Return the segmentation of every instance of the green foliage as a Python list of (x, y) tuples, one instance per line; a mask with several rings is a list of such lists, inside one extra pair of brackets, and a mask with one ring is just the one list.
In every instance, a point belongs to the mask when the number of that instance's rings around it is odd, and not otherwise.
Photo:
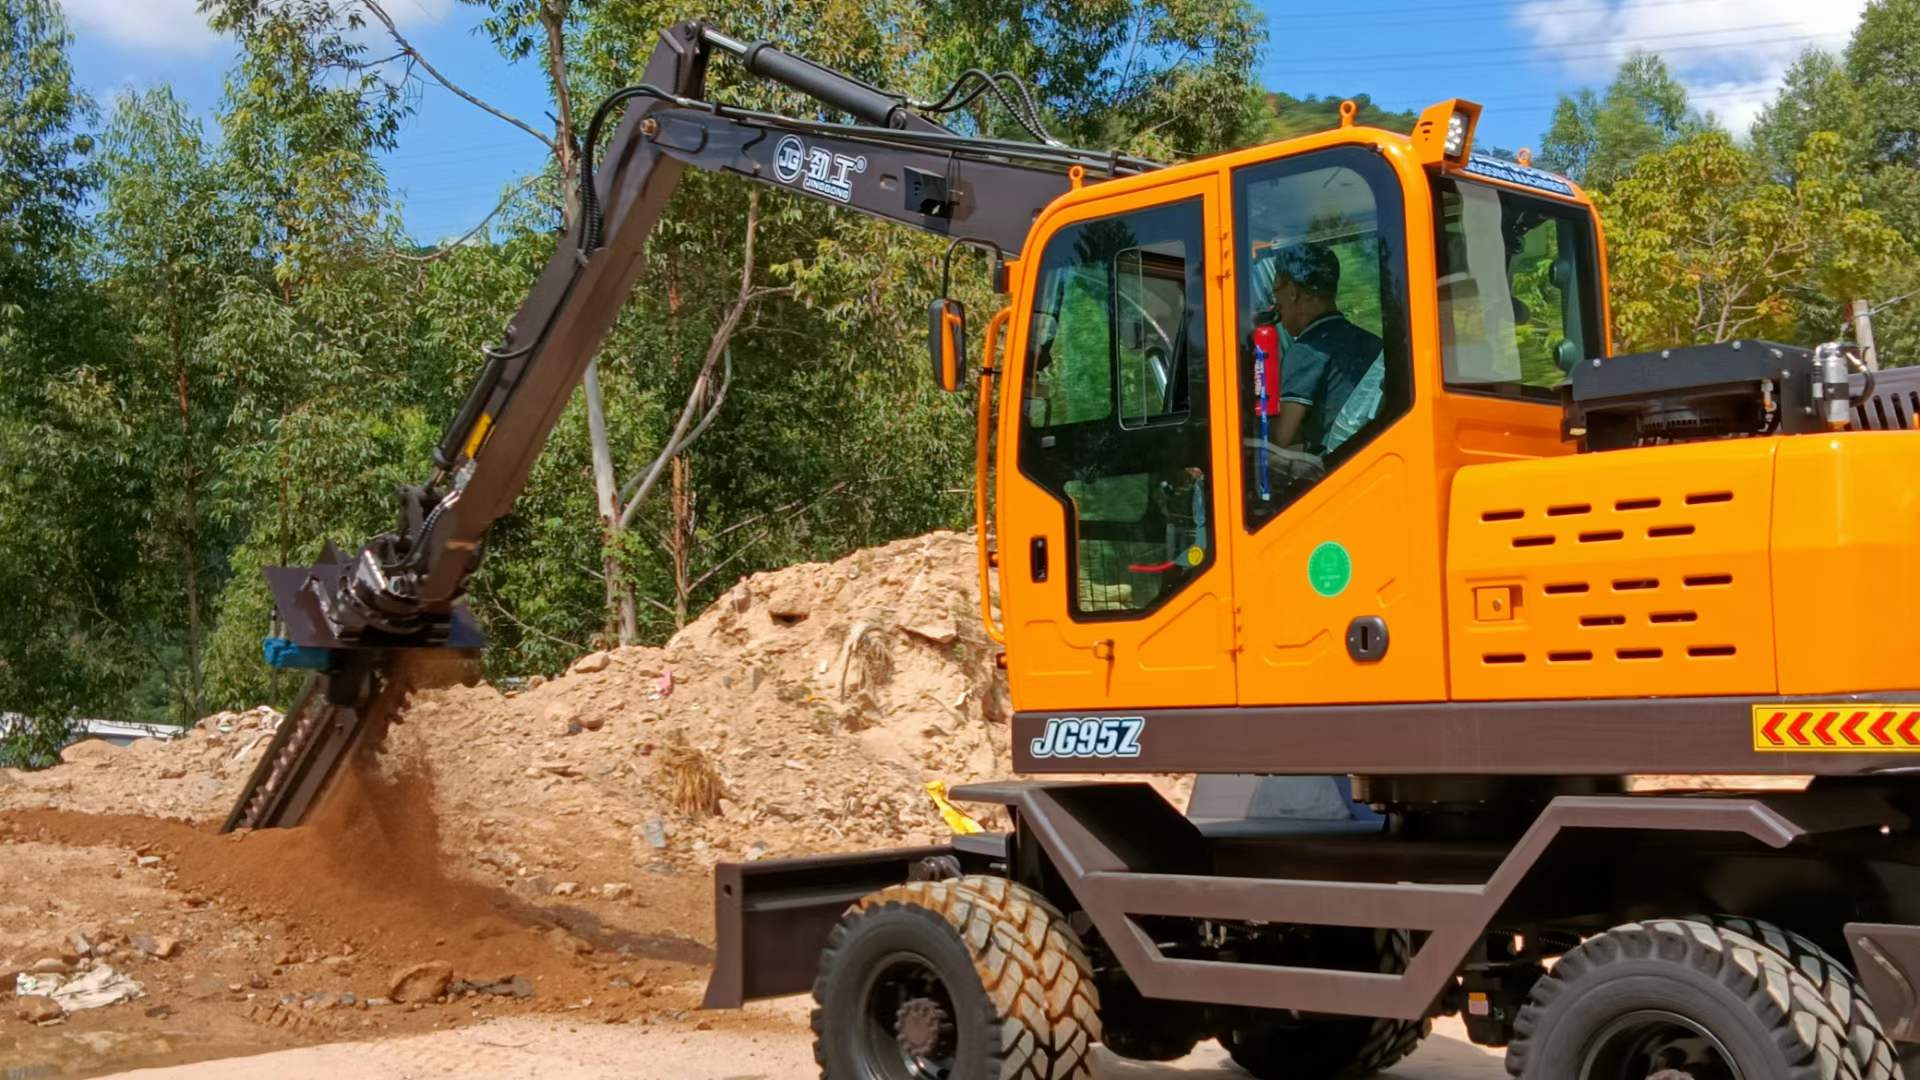
[[(1641, 55), (1628, 60), (1602, 99), (1587, 91), (1563, 97), (1540, 155), (1541, 164), (1570, 173), (1597, 193), (1608, 229), (1617, 350), (1762, 334), (1809, 345), (1843, 335), (1842, 309), (1855, 299), (1883, 302), (1920, 286), (1907, 237), (1920, 233), (1920, 128), (1913, 119), (1920, 96), (1920, 0), (1877, 0), (1868, 6), (1844, 56), (1808, 50), (1790, 69), (1776, 98), (1761, 112), (1746, 146), (1716, 134), (1711, 117), (1700, 116), (1658, 58)], [(1883, 362), (1912, 362), (1920, 350), (1920, 311), (1900, 305), (1876, 314), (1876, 336)]]
[(78, 726), (62, 718), (32, 718), (15, 714), (0, 714), (0, 768), (33, 769), (47, 768), (58, 762), (60, 752), (71, 740)]
[[(310, 562), (328, 541), (350, 550), (390, 525), (393, 487), (420, 481), (440, 427), (549, 257), (569, 193), (557, 159), (469, 246), (423, 253), (407, 242), (377, 157), (399, 140), (408, 84), (370, 59), (356, 8), (319, 0), (205, 0), (213, 23), (242, 46), (215, 120), (203, 126), (165, 88), (122, 96), (102, 129), (67, 68), (65, 29), (49, 0), (0, 0), (0, 86), (18, 106), (0, 133), (0, 454), (0, 595), (34, 618), (0, 620), (0, 709), (42, 719), (0, 733), (0, 755), (45, 757), (74, 715), (173, 720), (292, 692), (258, 658), (272, 615), (260, 568)], [(598, 525), (585, 417), (577, 400), (562, 417), (513, 512), (496, 525), (468, 597), (489, 638), (492, 675), (559, 671), (580, 650), (610, 642), (604, 565), (641, 597), (641, 635), (658, 641), (743, 574), (970, 520), (971, 401), (938, 393), (924, 376), (924, 306), (939, 287), (945, 244), (774, 189), (760, 198), (750, 311), (727, 349), (734, 376), (718, 419), (617, 537)], [(1920, 226), (1920, 164), (1908, 106), (1915, 0), (1884, 0), (1844, 59), (1804, 58), (1746, 152), (1695, 111), (1658, 59), (1635, 56), (1605, 93), (1567, 97), (1540, 155), (1605, 194), (1622, 347), (1764, 332), (1805, 340), (1826, 337), (1840, 298), (1899, 292), (1913, 258), (1899, 233)], [(727, 17), (732, 33), (764, 39), (925, 101), (969, 68), (1013, 70), (1032, 84), (1039, 118), (1061, 140), (1177, 159), (1336, 125), (1338, 99), (1260, 93), (1254, 82), (1264, 23), (1246, 0), (778, 0)], [(740, 284), (749, 196), (739, 180), (690, 172), (647, 250), (639, 284), (598, 359), (615, 460), (624, 478), (658, 455)], [(504, 60), (562, 74), (581, 118), (606, 90), (635, 81), (661, 26), (711, 13), (691, 0), (472, 0)], [(816, 106), (717, 63), (715, 99), (812, 115)], [(960, 258), (954, 281), (979, 334), (998, 305), (974, 256)], [(959, 129), (1023, 138), (1015, 116), (986, 97), (949, 118)], [(1529, 248), (1516, 285), (1531, 306), (1551, 307), (1550, 257)], [(1360, 123), (1406, 131), (1415, 120), (1355, 94)], [(1343, 250), (1352, 292), (1371, 293), (1370, 258)], [(1882, 342), (1902, 337), (1896, 311)]]
[(1551, 126), (1543, 136), (1537, 160), (1542, 167), (1563, 173), (1591, 188), (1606, 189), (1631, 171), (1638, 159), (1715, 125), (1709, 117), (1702, 117), (1688, 106), (1685, 90), (1659, 56), (1637, 51), (1623, 63), (1613, 81), (1601, 96), (1590, 90), (1560, 96)]
[[(1333, 96), (1312, 96), (1297, 98), (1285, 93), (1270, 92), (1265, 95), (1267, 110), (1271, 115), (1264, 122), (1266, 140), (1271, 141), (1338, 127), (1341, 99)], [(1356, 106), (1355, 124), (1409, 134), (1418, 118), (1414, 112), (1397, 112), (1384, 109), (1372, 101), (1369, 95), (1362, 93), (1351, 97)]]
[[(1810, 139), (1794, 165), (1801, 179), (1792, 187), (1770, 179), (1759, 161), (1720, 132), (1703, 132), (1645, 158), (1601, 200), (1604, 215), (1617, 225), (1610, 237), (1616, 348), (1628, 351), (1741, 337), (1796, 338), (1806, 333), (1830, 338), (1839, 308), (1832, 298), (1851, 296), (1911, 259), (1911, 248), (1878, 215), (1862, 207), (1858, 187), (1846, 178), (1836, 136), (1825, 132)], [(1828, 312), (1829, 326), (1801, 326), (1807, 307)]]

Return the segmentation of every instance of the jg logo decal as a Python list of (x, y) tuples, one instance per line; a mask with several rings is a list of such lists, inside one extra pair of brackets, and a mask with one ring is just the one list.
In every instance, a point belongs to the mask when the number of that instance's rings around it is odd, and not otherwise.
[(776, 178), (783, 183), (793, 184), (797, 179), (804, 190), (842, 202), (849, 202), (852, 194), (852, 174), (865, 174), (868, 164), (866, 156), (836, 153), (820, 147), (809, 148), (799, 136), (790, 134), (781, 138), (775, 146), (773, 165)]
[(1032, 741), (1031, 752), (1035, 758), (1135, 758), (1141, 755), (1140, 738), (1146, 722), (1142, 717), (1115, 718), (1051, 718), (1042, 736)]

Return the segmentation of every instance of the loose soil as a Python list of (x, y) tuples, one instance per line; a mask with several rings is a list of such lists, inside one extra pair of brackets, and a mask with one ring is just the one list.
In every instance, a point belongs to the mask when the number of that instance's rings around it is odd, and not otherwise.
[[(711, 866), (716, 862), (939, 841), (951, 833), (925, 786), (1008, 775), (1006, 687), (978, 621), (971, 538), (943, 532), (746, 579), (662, 648), (624, 648), (584, 655), (560, 676), (502, 688), (478, 682), (414, 691), (381, 738), (358, 753), (305, 826), (221, 836), (216, 830), (280, 718), (268, 708), (208, 718), (178, 741), (76, 745), (45, 773), (0, 773), (0, 987), (42, 959), (111, 966), (144, 984), (145, 996), (39, 1027), (14, 1018), (10, 997), (0, 994), (0, 1063), (53, 1067), (74, 1075), (347, 1038), (400, 1036), (497, 1017), (559, 1013), (578, 1023), (691, 1024), (711, 956)], [(436, 960), (452, 966), (454, 983), (444, 999), (420, 1005), (381, 1004), (398, 970)], [(183, 943), (168, 960), (140, 952), (135, 939), (167, 937)], [(488, 993), (518, 977), (532, 995)], [(68, 939), (77, 932), (100, 949), (83, 956)], [(1183, 802), (1184, 781), (1155, 781)]]

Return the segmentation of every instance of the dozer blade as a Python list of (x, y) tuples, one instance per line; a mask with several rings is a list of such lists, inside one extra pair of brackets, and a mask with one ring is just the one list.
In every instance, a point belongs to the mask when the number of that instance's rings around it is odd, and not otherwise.
[(380, 727), (393, 696), (382, 692), (387, 687), (391, 654), (383, 651), (361, 655), (342, 668), (310, 674), (238, 797), (222, 829), (290, 827), (300, 824), (333, 778), (344, 759), (370, 728)]

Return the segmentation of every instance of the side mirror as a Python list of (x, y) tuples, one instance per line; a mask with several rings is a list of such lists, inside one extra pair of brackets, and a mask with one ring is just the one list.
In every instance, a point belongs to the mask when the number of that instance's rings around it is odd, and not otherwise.
[(929, 313), (929, 335), (931, 368), (934, 380), (941, 389), (951, 392), (961, 389), (965, 381), (966, 335), (965, 308), (959, 301), (942, 297), (932, 303)]

